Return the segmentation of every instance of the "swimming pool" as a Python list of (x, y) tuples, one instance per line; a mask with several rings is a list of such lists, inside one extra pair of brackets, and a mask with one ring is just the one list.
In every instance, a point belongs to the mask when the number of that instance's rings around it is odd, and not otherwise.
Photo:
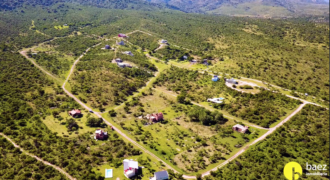
[(111, 169), (105, 169), (105, 178), (112, 178), (113, 176), (113, 170)]

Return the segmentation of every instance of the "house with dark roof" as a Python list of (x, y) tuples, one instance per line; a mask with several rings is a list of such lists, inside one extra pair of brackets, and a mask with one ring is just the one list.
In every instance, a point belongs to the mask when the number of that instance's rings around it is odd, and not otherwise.
[(160, 172), (156, 172), (154, 173), (154, 177), (151, 177), (150, 180), (169, 180), (169, 175), (167, 171), (158, 171)]
[(219, 80), (218, 76), (214, 75), (212, 79), (213, 82), (215, 82)]
[(121, 46), (125, 45), (124, 41), (121, 41), (116, 44), (118, 45), (123, 45)]

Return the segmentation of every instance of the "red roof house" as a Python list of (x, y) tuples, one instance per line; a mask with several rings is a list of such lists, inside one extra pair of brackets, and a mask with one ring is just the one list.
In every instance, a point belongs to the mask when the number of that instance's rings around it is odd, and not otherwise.
[(148, 113), (146, 117), (146, 118), (150, 120), (152, 122), (158, 122), (163, 120), (163, 114), (161, 113), (156, 113), (149, 115)]
[(81, 111), (79, 109), (75, 109), (73, 110), (68, 112), (70, 116), (75, 117), (73, 118), (81, 116)]
[(128, 37), (124, 34), (120, 33), (119, 35), (118, 33), (118, 37), (122, 37), (124, 38)]

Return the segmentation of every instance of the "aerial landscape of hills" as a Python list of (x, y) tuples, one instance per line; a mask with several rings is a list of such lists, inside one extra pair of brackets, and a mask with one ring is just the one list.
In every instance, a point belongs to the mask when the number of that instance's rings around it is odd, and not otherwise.
[(125, 180), (129, 179), (146, 180), (231, 180), (235, 179), (250, 180), (291, 180), (293, 176), (308, 180), (312, 179), (323, 180), (329, 179), (328, 169), (317, 167), (329, 167), (329, 109), (330, 105), (329, 56), (329, 2), (321, 0), (0, 0), (0, 180)]
[(92, 0), (52, 0), (48, 1), (36, 0), (17, 0), (13, 1), (9, 0), (0, 1), (0, 7), (6, 9), (10, 9), (22, 6), (24, 3), (34, 5), (43, 5), (48, 6), (60, 2), (78, 3), (78, 4), (98, 7), (103, 8), (127, 9), (134, 10), (149, 10), (171, 9), (178, 10), (189, 13), (222, 14), (224, 15), (247, 16), (270, 17), (284, 17), (302, 15), (325, 15), (329, 14), (329, 0), (100, 0), (96, 1)]

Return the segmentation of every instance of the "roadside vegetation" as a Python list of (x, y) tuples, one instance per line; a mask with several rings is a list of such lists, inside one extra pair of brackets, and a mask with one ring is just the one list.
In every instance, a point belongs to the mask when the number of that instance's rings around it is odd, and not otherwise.
[[(112, 62), (115, 58), (115, 51), (103, 49), (99, 46), (91, 49), (80, 61), (77, 65), (75, 70), (69, 82), (71, 86), (71, 92), (76, 95), (82, 102), (86, 103), (92, 107), (104, 111), (106, 108), (118, 105), (126, 100), (128, 96), (132, 94), (145, 85), (149, 78), (153, 76), (152, 74), (143, 69), (132, 67), (134, 68), (120, 68), (117, 64)], [(142, 55), (138, 55), (138, 52), (134, 52), (135, 56), (121, 55), (123, 61), (132, 61), (136, 56), (136, 60), (140, 60), (139, 57), (143, 57)], [(144, 59), (145, 64), (150, 64), (149, 69), (155, 66), (145, 60)], [(116, 53), (120, 55), (120, 52)], [(141, 65), (143, 62), (139, 62)]]
[[(39, 179), (62, 180), (66, 180), (67, 178), (55, 169), (49, 166), (47, 166), (41, 162), (39, 162), (35, 159), (23, 153), (17, 148), (15, 148), (13, 144), (6, 139), (0, 135), (0, 146), (1, 150), (0, 159), (1, 168), (0, 177), (3, 179), (16, 179), (14, 178), (23, 179)], [(15, 168), (21, 168), (18, 170)]]
[(158, 49), (160, 39), (156, 38), (158, 37), (151, 36), (147, 34), (139, 32), (135, 32), (135, 33), (129, 36), (128, 41), (142, 48), (142, 50), (143, 50), (147, 49), (151, 51), (156, 49), (157, 47)]
[[(257, 179), (261, 178), (274, 179), (285, 179), (283, 172), (285, 164), (293, 161), (299, 163), (302, 167), (306, 167), (306, 161), (309, 164), (323, 164), (328, 166), (330, 165), (329, 160), (329, 111), (323, 108), (311, 105), (306, 105), (301, 112), (294, 116), (291, 120), (281, 127), (273, 134), (266, 139), (250, 149), (244, 154), (224, 167), (210, 174), (212, 175), (203, 179), (208, 180), (213, 180), (225, 178), (228, 179), (232, 178), (235, 179)], [(309, 171), (304, 169), (303, 178), (310, 179), (306, 175), (307, 172), (313, 173), (319, 171)], [(329, 175), (325, 176), (317, 176), (317, 179), (328, 179)], [(268, 166), (273, 163), (272, 167)]]

